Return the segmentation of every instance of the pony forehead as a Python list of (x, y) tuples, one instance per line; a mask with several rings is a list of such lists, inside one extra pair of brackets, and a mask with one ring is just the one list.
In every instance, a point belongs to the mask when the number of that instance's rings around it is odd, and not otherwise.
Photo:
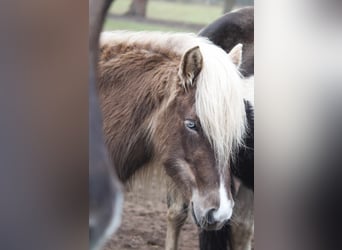
[(211, 42), (206, 38), (187, 33), (138, 32), (120, 31), (102, 32), (100, 39), (100, 46), (122, 46), (138, 48), (155, 52), (176, 54), (180, 57), (192, 47), (199, 46), (203, 59), (203, 66), (196, 81), (196, 112), (204, 132), (212, 145), (216, 154), (217, 160), (220, 166), (226, 166), (235, 150), (240, 144), (245, 132), (245, 111), (241, 88), (241, 78), (236, 67), (232, 62), (228, 54), (223, 50)]

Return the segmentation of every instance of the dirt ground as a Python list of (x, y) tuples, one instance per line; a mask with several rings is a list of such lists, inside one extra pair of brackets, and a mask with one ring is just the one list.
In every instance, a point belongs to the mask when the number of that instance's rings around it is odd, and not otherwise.
[[(122, 222), (120, 228), (116, 233), (107, 243), (104, 250), (131, 250), (135, 249), (142, 250), (165, 250), (166, 224), (166, 216), (167, 210), (165, 186), (161, 182), (156, 180), (156, 175), (148, 183), (137, 185), (134, 190), (125, 192), (125, 200), (123, 209)], [(179, 250), (199, 250), (198, 237), (198, 231), (197, 227), (193, 221), (191, 214), (189, 213), (186, 223), (183, 227), (180, 235), (179, 246)], [(147, 190), (142, 189), (143, 186), (150, 186)], [(252, 249), (254, 250), (254, 240), (252, 243)]]
[[(167, 210), (165, 188), (161, 188), (156, 185), (152, 185), (152, 189), (148, 195), (138, 190), (125, 193), (125, 199), (123, 211), (122, 223), (120, 228), (114, 236), (109, 241), (104, 249), (107, 250), (130, 250), (134, 249), (145, 250), (164, 250), (166, 231), (166, 212)], [(198, 233), (197, 228), (189, 214), (187, 222), (182, 229), (179, 243), (180, 247), (180, 250), (193, 250), (198, 249)]]

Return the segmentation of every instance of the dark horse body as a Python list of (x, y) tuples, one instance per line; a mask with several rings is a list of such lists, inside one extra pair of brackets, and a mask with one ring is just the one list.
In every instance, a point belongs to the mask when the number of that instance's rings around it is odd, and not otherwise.
[(243, 44), (242, 61), (240, 68), (241, 74), (246, 77), (254, 75), (254, 7), (246, 7), (237, 11), (228, 13), (218, 19), (200, 31), (199, 35), (209, 38), (213, 43), (222, 48), (228, 53), (235, 45), (239, 43)]
[(118, 180), (113, 172), (112, 164), (108, 156), (107, 149), (104, 142), (102, 127), (102, 117), (98, 100), (98, 95), (96, 87), (96, 68), (98, 53), (98, 41), (104, 18), (112, 0), (95, 0), (90, 2), (90, 27), (89, 66), (89, 123), (90, 127), (89, 134), (89, 222), (89, 241), (91, 250), (97, 249), (101, 247), (105, 241), (114, 231), (118, 227), (119, 223), (122, 200), (122, 195)]
[[(200, 249), (205, 250), (250, 249), (251, 245), (251, 239), (254, 230), (253, 215), (253, 196), (246, 188), (254, 190), (254, 105), (246, 100), (246, 109), (249, 131), (245, 139), (244, 143), (246, 147), (241, 149), (238, 156), (237, 161), (233, 163), (232, 167), (233, 175), (240, 179), (243, 185), (239, 191), (237, 199), (240, 203), (234, 211), (235, 219), (233, 226), (228, 224), (218, 231), (201, 231), (200, 236)], [(213, 42), (228, 52), (238, 43), (242, 43), (244, 47), (240, 69), (241, 74), (246, 77), (250, 77), (254, 75), (254, 7), (247, 7), (234, 12), (229, 13), (220, 18), (200, 31), (199, 35), (207, 37)]]

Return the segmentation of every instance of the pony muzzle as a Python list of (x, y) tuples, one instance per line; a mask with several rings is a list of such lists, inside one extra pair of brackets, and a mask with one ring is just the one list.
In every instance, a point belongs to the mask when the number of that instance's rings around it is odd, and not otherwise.
[(207, 230), (218, 230), (222, 228), (232, 216), (234, 203), (232, 200), (229, 199), (225, 192), (222, 193), (221, 187), (220, 189), (220, 195), (219, 202), (213, 202), (210, 204), (206, 198), (204, 203), (202, 199), (197, 197), (191, 201), (191, 210), (193, 218), (197, 226), (202, 229)]

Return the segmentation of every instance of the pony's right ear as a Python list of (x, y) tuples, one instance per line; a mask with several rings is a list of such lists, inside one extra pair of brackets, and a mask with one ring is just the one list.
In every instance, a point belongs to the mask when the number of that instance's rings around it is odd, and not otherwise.
[(192, 86), (196, 77), (197, 77), (201, 70), (203, 66), (203, 59), (199, 46), (190, 49), (182, 56), (181, 62), (179, 70), (179, 75), (182, 79), (182, 83), (185, 87)]
[(242, 49), (243, 45), (240, 43), (236, 45), (235, 45), (228, 54), (233, 63), (235, 64), (237, 68), (239, 68), (241, 64), (242, 60)]

